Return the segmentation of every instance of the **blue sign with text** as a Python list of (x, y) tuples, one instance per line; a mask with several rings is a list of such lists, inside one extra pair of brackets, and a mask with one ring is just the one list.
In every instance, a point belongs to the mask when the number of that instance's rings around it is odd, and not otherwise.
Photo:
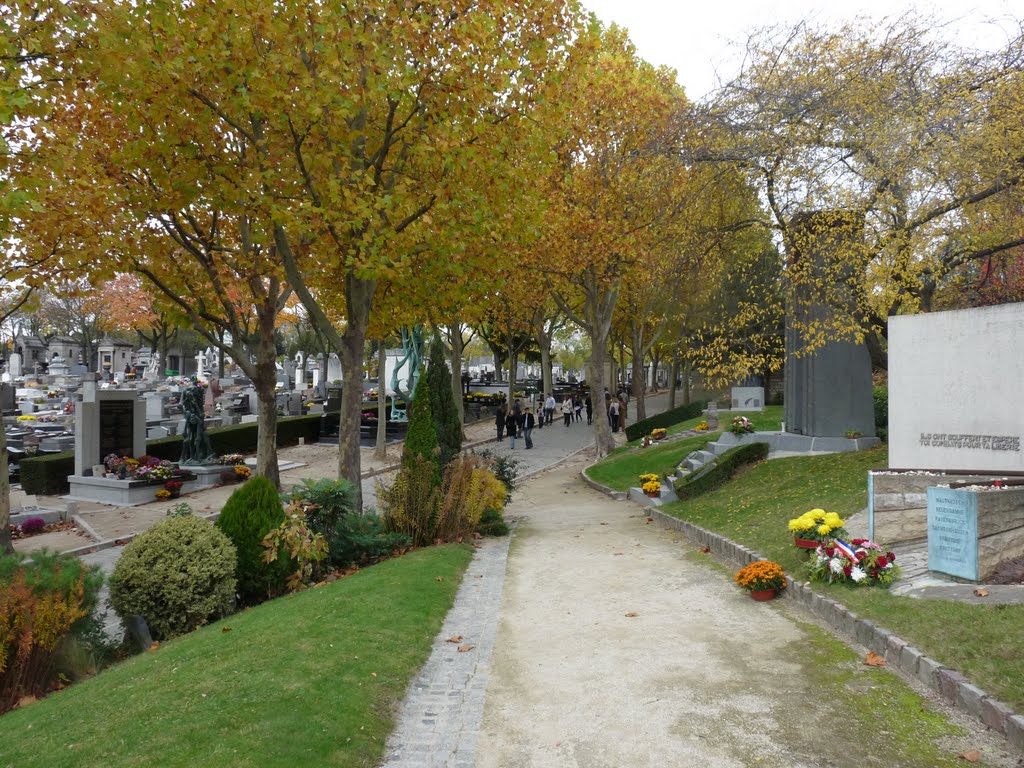
[(978, 565), (977, 495), (972, 491), (946, 488), (928, 488), (927, 495), (928, 565), (930, 570), (974, 581), (979, 580)]

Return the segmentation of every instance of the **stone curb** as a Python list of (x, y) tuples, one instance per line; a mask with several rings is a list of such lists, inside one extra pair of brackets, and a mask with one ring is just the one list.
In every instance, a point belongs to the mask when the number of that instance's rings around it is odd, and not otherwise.
[[(978, 720), (984, 725), (1002, 735), (1017, 749), (1024, 750), (1024, 717), (973, 684), (962, 674), (941, 664), (890, 631), (858, 616), (845, 606), (814, 591), (807, 583), (796, 581), (787, 576), (787, 586), (784, 596), (817, 616), (841, 636), (855, 641), (869, 650), (885, 657), (889, 666), (897, 669), (905, 675), (916, 679), (942, 698), (947, 704)], [(663, 527), (680, 532), (697, 545), (705, 547), (721, 558), (742, 566), (766, 557), (725, 537), (686, 521), (671, 516), (654, 508), (647, 508), (646, 513)], [(602, 488), (588, 479), (584, 478), (592, 487)]]
[(587, 470), (591, 467), (587, 467), (582, 470), (580, 475), (586, 485), (594, 489), (607, 495), (616, 500), (626, 500), (628, 494), (625, 492), (617, 491), (609, 487), (603, 485), (592, 479), (587, 475)]

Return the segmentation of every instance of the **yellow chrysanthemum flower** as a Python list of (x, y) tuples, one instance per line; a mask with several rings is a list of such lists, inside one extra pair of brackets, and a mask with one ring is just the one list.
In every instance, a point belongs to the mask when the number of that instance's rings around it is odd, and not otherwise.
[(826, 535), (831, 532), (832, 528), (826, 524), (822, 524), (817, 527), (817, 533), (821, 535)]

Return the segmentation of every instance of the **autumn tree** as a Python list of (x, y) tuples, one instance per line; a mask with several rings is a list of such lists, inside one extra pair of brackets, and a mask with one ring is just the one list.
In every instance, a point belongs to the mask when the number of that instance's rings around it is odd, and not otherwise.
[[(686, 170), (672, 154), (673, 122), (684, 102), (672, 70), (655, 68), (640, 59), (624, 31), (613, 26), (606, 30), (594, 19), (577, 38), (551, 101), (557, 104), (566, 131), (556, 147), (558, 165), (543, 189), (548, 205), (547, 227), (533, 250), (535, 268), (545, 270), (554, 297), (565, 314), (589, 336), (592, 356), (587, 377), (595, 399), (600, 400), (605, 384), (605, 365), (613, 317), (624, 277), (632, 270), (644, 246), (643, 238), (675, 216), (678, 208), (672, 194)], [(599, 456), (608, 453), (614, 445), (606, 420), (594, 419), (595, 440)]]
[[(826, 297), (831, 285), (856, 274), (859, 283), (849, 289), (855, 300), (852, 311), (836, 311), (827, 327), (802, 329), (809, 350), (832, 338), (850, 338), (885, 329), (887, 315), (931, 308), (936, 287), (967, 265), (1024, 245), (1019, 225), (1011, 218), (996, 222), (992, 215), (1009, 200), (1019, 199), (1024, 177), (1024, 138), (1017, 129), (1024, 114), (1024, 36), (1016, 32), (1001, 50), (990, 54), (973, 52), (940, 39), (934, 28), (910, 15), (876, 27), (854, 22), (831, 30), (807, 23), (757, 34), (748, 44), (747, 66), (702, 111), (699, 123), (703, 143), (691, 145), (690, 160), (741, 163), (768, 203), (768, 221), (786, 250), (788, 300), (804, 291)], [(861, 243), (847, 242), (839, 256), (823, 270), (802, 268), (819, 234), (798, 225), (814, 211), (843, 211), (863, 222)]]

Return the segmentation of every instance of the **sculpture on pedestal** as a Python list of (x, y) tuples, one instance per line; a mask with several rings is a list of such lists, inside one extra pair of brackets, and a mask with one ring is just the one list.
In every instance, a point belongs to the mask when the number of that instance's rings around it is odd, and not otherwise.
[(214, 462), (216, 458), (206, 431), (204, 417), (204, 388), (194, 382), (183, 390), (181, 398), (182, 409), (185, 422), (183, 433), (182, 448), (182, 455), (179, 463), (184, 466), (209, 464)]

